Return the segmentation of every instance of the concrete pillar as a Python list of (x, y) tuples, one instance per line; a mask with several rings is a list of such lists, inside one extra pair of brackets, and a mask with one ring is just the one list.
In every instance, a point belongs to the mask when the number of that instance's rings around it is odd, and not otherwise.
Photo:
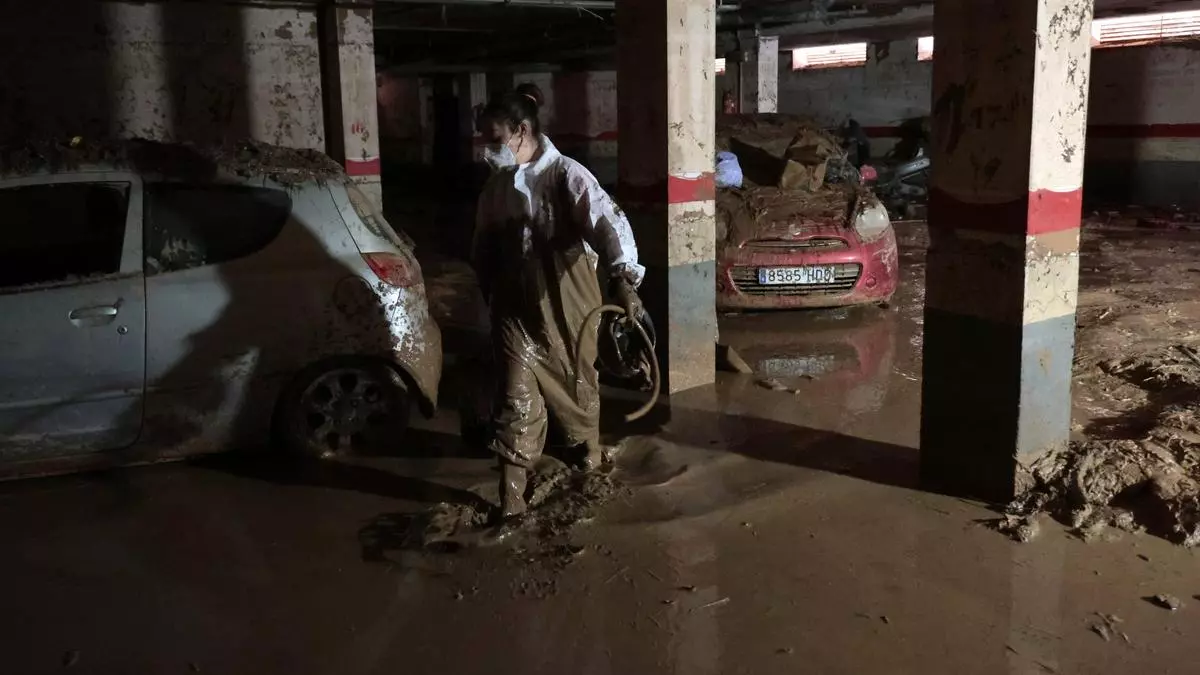
[(755, 40), (755, 56), (756, 72), (754, 98), (754, 111), (760, 113), (778, 113), (779, 44), (779, 38), (775, 36), (758, 36)]
[(1070, 425), (1070, 389), (1078, 279), (1078, 249), (1093, 0), (937, 0), (935, 7), (936, 56), (933, 83), (934, 146), (925, 322), (921, 444), (922, 479), (932, 489), (1004, 502), (1030, 487), (1030, 466), (1067, 443)]
[(378, 206), (383, 206), (380, 176), (381, 166), (378, 141), (377, 94), (374, 49), (373, 17), (370, 8), (330, 6), (320, 9), (321, 48), (327, 153), (334, 159), (343, 164), (347, 173)]
[(669, 393), (713, 383), (716, 327), (715, 298), (714, 142), (715, 106), (715, 14), (712, 0), (617, 0), (618, 58), (619, 201), (629, 214), (648, 274), (641, 292), (659, 331), (660, 358)]
[(466, 74), (459, 77), (456, 83), (457, 87), (461, 121), (461, 128), (464, 134), (464, 147), (467, 154), (464, 159), (468, 161), (474, 161), (482, 157), (482, 149), (479, 143), (480, 135), (476, 128), (477, 117), (486, 105), (489, 97), (487, 83), (487, 76), (484, 72)]

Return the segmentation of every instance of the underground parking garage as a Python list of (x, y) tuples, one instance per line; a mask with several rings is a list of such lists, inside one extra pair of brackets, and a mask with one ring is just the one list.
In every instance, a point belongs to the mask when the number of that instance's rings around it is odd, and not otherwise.
[(14, 581), (4, 611), (4, 672), (676, 672), (1185, 672), (1198, 595), (1191, 550), (1200, 540), (1200, 338), (1198, 334), (1200, 5), (1148, 0), (787, 0), (89, 1), (13, 6), (0, 26), (0, 219), (0, 299), (9, 309), (0, 337), (0, 525), (12, 541), (0, 571)]

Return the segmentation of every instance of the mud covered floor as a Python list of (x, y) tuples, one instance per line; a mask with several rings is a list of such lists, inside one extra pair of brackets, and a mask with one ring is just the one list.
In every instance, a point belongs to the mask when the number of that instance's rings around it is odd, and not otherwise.
[(999, 527), (1021, 541), (1037, 535), (1043, 515), (1057, 518), (1086, 540), (1117, 537), (1122, 532), (1147, 532), (1187, 546), (1200, 545), (1200, 352), (1200, 294), (1200, 227), (1188, 222), (1127, 218), (1114, 214), (1094, 215), (1085, 221), (1074, 386), (1074, 441), (1067, 451), (1047, 459), (1034, 468), (1039, 488), (1011, 505)]
[[(495, 491), (494, 462), (460, 442), (453, 407), (414, 430), (393, 456), (301, 465), (232, 456), (179, 464), (0, 485), (0, 526), (9, 538), (0, 573), (9, 583), (0, 603), (0, 663), (11, 673), (441, 674), (676, 673), (1194, 673), (1193, 637), (1200, 632), (1194, 553), (1158, 536), (1126, 534), (1087, 541), (1048, 517), (1030, 544), (1016, 544), (988, 527), (997, 514), (979, 505), (916, 490), (924, 234), (918, 226), (901, 227), (902, 289), (892, 308), (723, 316), (721, 332), (757, 371), (757, 378), (723, 374), (716, 386), (677, 396), (674, 415), (662, 430), (605, 426), (625, 447), (612, 474), (585, 479), (549, 458), (535, 483), (537, 507), (529, 531), (501, 546), (482, 547), (461, 536), (476, 529)], [(1153, 437), (1174, 453), (1181, 441), (1158, 433), (1167, 422), (1183, 443), (1197, 430), (1176, 418), (1189, 369), (1177, 346), (1196, 344), (1195, 260), (1200, 260), (1200, 235), (1107, 225), (1085, 229), (1075, 418), (1078, 441), (1140, 444)], [(435, 295), (448, 323), (447, 343), (469, 344), (474, 308), (459, 263), (442, 258), (425, 267), (430, 280), (450, 279)], [(641, 399), (609, 391), (605, 417), (617, 418)], [(467, 375), (459, 364), (447, 374), (446, 395), (462, 389)], [(1171, 611), (1155, 595), (1179, 602)]]

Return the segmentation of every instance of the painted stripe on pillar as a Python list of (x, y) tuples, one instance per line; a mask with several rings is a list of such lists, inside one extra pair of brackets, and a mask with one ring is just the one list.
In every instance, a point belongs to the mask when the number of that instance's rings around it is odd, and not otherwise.
[[(715, 201), (694, 201), (692, 202), (671, 204), (667, 206), (667, 222), (669, 229), (667, 241), (667, 263), (672, 266), (714, 262), (716, 257), (715, 236)], [(710, 292), (715, 294), (715, 283)]]
[(1028, 219), (1026, 231), (1030, 236), (1080, 228), (1082, 205), (1082, 189), (1077, 188), (1069, 191), (1034, 190), (1030, 192), (1028, 206)]
[(1041, 190), (1032, 191), (1025, 197), (1003, 202), (989, 203), (970, 202), (957, 198), (940, 188), (933, 188), (929, 194), (930, 228), (961, 229), (1011, 234), (1016, 233), (1040, 234), (1075, 229), (1080, 226), (1082, 207), (1082, 190), (1061, 191)]
[(926, 305), (941, 311), (1009, 325), (1028, 324), (1074, 314), (1077, 305), (1079, 229), (1024, 236), (998, 236), (994, 233), (965, 230), (935, 233), (927, 267)]
[(381, 161), (380, 157), (376, 157), (365, 159), (346, 159), (344, 164), (347, 175), (354, 177), (363, 176), (377, 176), (381, 174)]
[(1066, 442), (1071, 419), (1071, 386), (1076, 318), (1071, 314), (1025, 324), (1022, 329), (1021, 346), (1020, 390), (1021, 412), (1018, 418), (1016, 457), (1018, 461), (1017, 479), (1018, 489), (1032, 485), (1023, 485), (1033, 475), (1029, 460), (1045, 457), (1047, 452), (1059, 449)]
[(1067, 316), (1025, 325), (987, 321), (972, 316), (930, 308), (925, 312), (924, 385), (922, 389), (921, 470), (923, 486), (1004, 502), (1023, 490), (1028, 479), (1028, 460), (1044, 456), (1045, 451), (1066, 441), (1071, 409), (1070, 388), (1075, 317)]
[[(1087, 126), (1086, 133), (1088, 139), (1140, 139), (1163, 138), (1200, 138), (1200, 123), (1180, 123), (1178, 124), (1095, 124)], [(863, 131), (871, 138), (903, 138), (904, 128), (897, 126), (863, 126)], [(1089, 147), (1088, 156), (1092, 154)], [(556, 142), (559, 136), (555, 136)]]
[(673, 393), (713, 383), (715, 376), (715, 344), (717, 337), (717, 323), (715, 297), (715, 261), (680, 264), (672, 263), (666, 271), (667, 303), (665, 346), (669, 357), (664, 363), (668, 393)]
[(1079, 229), (1028, 236), (1025, 254), (1024, 305), (1021, 323), (1028, 325), (1074, 316), (1077, 308), (1079, 277)]
[(618, 187), (618, 197), (630, 208), (640, 205), (680, 204), (693, 202), (714, 201), (716, 196), (715, 176), (712, 172), (704, 173), (703, 172), (671, 175), (664, 181), (640, 185), (623, 181)]
[(715, 174), (711, 172), (699, 172), (697, 173), (673, 174), (667, 178), (667, 196), (669, 204), (677, 204), (690, 202), (711, 201), (716, 198)]

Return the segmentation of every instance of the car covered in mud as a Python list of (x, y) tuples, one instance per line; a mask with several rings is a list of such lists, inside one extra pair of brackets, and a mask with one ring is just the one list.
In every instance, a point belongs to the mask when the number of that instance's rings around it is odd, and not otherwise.
[(0, 470), (6, 475), (59, 472), (94, 465), (141, 463), (230, 448), (261, 447), (272, 436), (292, 451), (319, 456), (393, 447), (400, 443), (412, 406), (433, 414), (442, 367), (441, 335), (427, 307), (422, 273), (407, 237), (391, 228), (370, 199), (325, 155), (253, 143), (212, 150), (145, 142), (83, 143), (47, 143), (3, 150), (0, 156), (0, 215), (6, 236), (0, 241), (0, 345)]
[(741, 187), (721, 187), (717, 192), (717, 306), (724, 311), (826, 307), (887, 303), (896, 290), (899, 274), (896, 238), (886, 208), (864, 183), (833, 136), (801, 116), (767, 115), (731, 115), (718, 119), (716, 149), (736, 155), (743, 177)]

